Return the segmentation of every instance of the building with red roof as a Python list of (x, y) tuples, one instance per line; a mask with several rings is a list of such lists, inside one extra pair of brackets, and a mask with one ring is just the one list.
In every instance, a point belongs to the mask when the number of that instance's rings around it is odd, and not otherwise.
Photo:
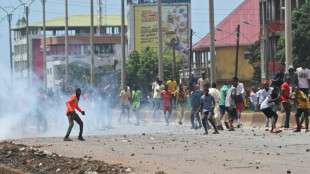
[[(240, 25), (239, 51), (238, 62), (238, 76), (239, 80), (245, 82), (249, 82), (253, 75), (253, 68), (248, 62), (250, 54), (248, 47), (252, 44), (259, 40), (260, 32), (260, 18), (259, 13), (260, 11), (259, 0), (245, 0), (223, 20), (216, 26), (215, 35), (216, 61), (216, 78), (218, 83), (230, 80), (234, 77), (236, 56), (236, 52), (237, 26)], [(208, 67), (208, 53), (210, 49), (210, 38), (208, 34), (199, 41), (193, 45), (193, 52), (195, 60), (193, 68), (196, 75), (200, 74), (201, 70), (207, 70), (205, 71), (210, 72)], [(210, 75), (208, 72), (208, 76)]]

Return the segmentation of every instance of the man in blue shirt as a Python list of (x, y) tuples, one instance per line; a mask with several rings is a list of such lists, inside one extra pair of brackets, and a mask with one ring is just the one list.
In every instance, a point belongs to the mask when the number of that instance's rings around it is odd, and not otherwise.
[[(194, 90), (192, 94), (190, 94), (190, 97), (192, 108), (190, 117), (192, 126), (191, 129), (195, 129), (196, 128), (194, 122), (194, 118), (195, 114), (198, 110), (200, 106), (200, 98), (203, 94), (203, 91), (198, 90), (200, 89), (200, 85), (198, 84), (197, 83), (194, 87)], [(196, 117), (199, 125), (198, 129), (199, 128), (203, 127), (202, 126), (201, 121), (199, 116)]]
[(205, 95), (201, 96), (200, 101), (200, 107), (196, 113), (197, 115), (202, 108), (203, 110), (203, 114), (202, 123), (205, 130), (205, 135), (208, 134), (206, 123), (208, 121), (211, 123), (215, 131), (214, 130), (213, 134), (219, 134), (219, 133), (215, 124), (214, 112), (215, 102), (214, 98), (213, 96), (209, 94), (209, 89), (207, 88), (204, 89)]

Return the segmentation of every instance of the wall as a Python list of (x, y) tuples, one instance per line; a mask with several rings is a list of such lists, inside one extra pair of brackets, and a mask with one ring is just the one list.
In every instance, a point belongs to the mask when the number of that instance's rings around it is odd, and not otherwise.
[[(236, 76), (235, 75), (235, 64), (236, 52), (236, 48), (235, 46), (231, 46), (229, 47), (220, 47), (216, 48), (216, 55), (217, 75), (217, 79), (221, 81), (226, 80), (227, 80), (231, 81), (232, 77)], [(241, 46), (239, 47), (238, 66), (238, 76), (239, 80), (246, 81), (250, 81), (253, 75), (254, 70), (252, 66), (248, 63), (248, 59), (245, 59), (245, 56), (243, 52), (245, 50), (249, 47), (247, 46)]]

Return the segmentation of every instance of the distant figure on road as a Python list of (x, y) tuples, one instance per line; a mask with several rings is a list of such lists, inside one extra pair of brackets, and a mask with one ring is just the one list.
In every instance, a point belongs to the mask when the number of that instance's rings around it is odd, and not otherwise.
[(196, 113), (197, 116), (202, 108), (203, 110), (202, 124), (205, 130), (205, 131), (204, 135), (208, 134), (206, 123), (208, 121), (210, 122), (213, 127), (215, 131), (214, 130), (213, 134), (219, 134), (219, 133), (216, 126), (214, 117), (214, 113), (215, 101), (213, 96), (209, 94), (209, 88), (205, 88), (203, 97), (202, 95), (200, 99), (200, 107)]
[(303, 114), (304, 114), (305, 120), (306, 132), (309, 132), (308, 127), (309, 126), (308, 111), (310, 107), (309, 100), (307, 96), (297, 87), (295, 87), (293, 95), (294, 97), (294, 101), (298, 102), (298, 108), (295, 117), (297, 125), (297, 129), (293, 131), (295, 132), (299, 132), (301, 131), (301, 127), (302, 123), (299, 122), (299, 117)]
[(277, 100), (280, 100), (279, 93), (279, 89), (275, 87), (271, 94), (267, 96), (267, 97), (262, 103), (260, 107), (260, 108), (267, 118), (272, 118), (272, 127), (270, 131), (272, 133), (278, 133), (282, 131), (283, 130), (276, 129), (276, 124), (278, 117), (277, 113), (272, 109), (272, 105), (275, 105)]
[(182, 125), (183, 124), (182, 121), (184, 117), (185, 105), (186, 107), (187, 101), (187, 94), (185, 90), (184, 91), (183, 87), (181, 83), (179, 86), (179, 89), (175, 91), (176, 103), (176, 105), (179, 105), (179, 113), (177, 114), (179, 119), (179, 125)]
[(126, 87), (121, 91), (120, 95), (121, 99), (121, 109), (122, 109), (119, 119), (119, 123), (121, 123), (121, 121), (122, 121), (125, 109), (127, 110), (127, 114), (128, 118), (127, 121), (129, 124), (130, 120), (129, 122), (130, 114), (130, 99), (131, 95), (130, 92), (129, 92), (127, 87)]
[(203, 71), (201, 73), (201, 78), (198, 79), (198, 83), (200, 86), (200, 90), (203, 91), (204, 91), (205, 85), (208, 85), (206, 84), (211, 85), (209, 84), (209, 80), (206, 76), (206, 72), (204, 71)]
[[(172, 94), (170, 90), (168, 90), (168, 85), (165, 85), (164, 89), (165, 90), (161, 92), (161, 96), (163, 100), (162, 110), (164, 111), (164, 115), (167, 127), (168, 125), (169, 127), (169, 119), (171, 115), (172, 109), (172, 104), (171, 102)], [(168, 117), (167, 114), (167, 110), (168, 112)]]
[(70, 99), (66, 102), (67, 107), (66, 112), (67, 118), (68, 116), (69, 126), (67, 132), (64, 138), (64, 141), (72, 141), (69, 137), (69, 136), (74, 125), (74, 122), (72, 121), (76, 121), (79, 124), (80, 128), (79, 137), (78, 135), (78, 140), (84, 141), (85, 140), (82, 136), (83, 130), (83, 122), (76, 112), (75, 113), (75, 109), (76, 109), (84, 115), (85, 115), (85, 112), (80, 109), (78, 105), (80, 98), (81, 93), (81, 89), (79, 88), (77, 89), (76, 90), (76, 94), (72, 95)]
[(136, 122), (135, 126), (139, 126), (140, 124), (140, 120), (139, 122), (140, 116), (140, 112), (139, 112), (141, 108), (141, 99), (142, 95), (141, 91), (137, 88), (139, 87), (135, 85), (133, 86), (132, 95), (132, 107), (133, 107), (132, 109), (135, 114), (136, 118)]

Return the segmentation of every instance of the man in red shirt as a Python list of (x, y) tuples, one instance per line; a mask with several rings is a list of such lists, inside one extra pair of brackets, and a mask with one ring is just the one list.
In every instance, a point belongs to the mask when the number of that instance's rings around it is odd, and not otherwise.
[(290, 95), (290, 87), (289, 85), (291, 80), (289, 76), (288, 76), (285, 83), (282, 84), (281, 89), (281, 96), (283, 108), (285, 109), (286, 115), (285, 124), (285, 128), (289, 128), (289, 124), (291, 108), (289, 100), (291, 100)]
[[(171, 97), (172, 99), (172, 94), (170, 90), (168, 90), (168, 85), (165, 85), (164, 89), (165, 90), (161, 92), (161, 96), (163, 100), (163, 104), (162, 109), (164, 112), (164, 116), (166, 121), (166, 125), (169, 126), (169, 119), (171, 115), (172, 108)], [(166, 114), (166, 113), (168, 110), (168, 118)]]
[(74, 121), (75, 121), (79, 124), (80, 128), (79, 137), (78, 135), (78, 140), (84, 141), (85, 140), (82, 136), (83, 130), (83, 122), (76, 112), (75, 113), (75, 109), (76, 109), (84, 115), (85, 115), (85, 112), (80, 109), (78, 105), (80, 98), (81, 93), (81, 89), (78, 88), (76, 91), (76, 94), (72, 95), (70, 99), (66, 102), (67, 107), (66, 112), (67, 118), (68, 116), (69, 126), (66, 135), (64, 139), (64, 141), (72, 141), (69, 137), (70, 134), (74, 124), (73, 120)]

